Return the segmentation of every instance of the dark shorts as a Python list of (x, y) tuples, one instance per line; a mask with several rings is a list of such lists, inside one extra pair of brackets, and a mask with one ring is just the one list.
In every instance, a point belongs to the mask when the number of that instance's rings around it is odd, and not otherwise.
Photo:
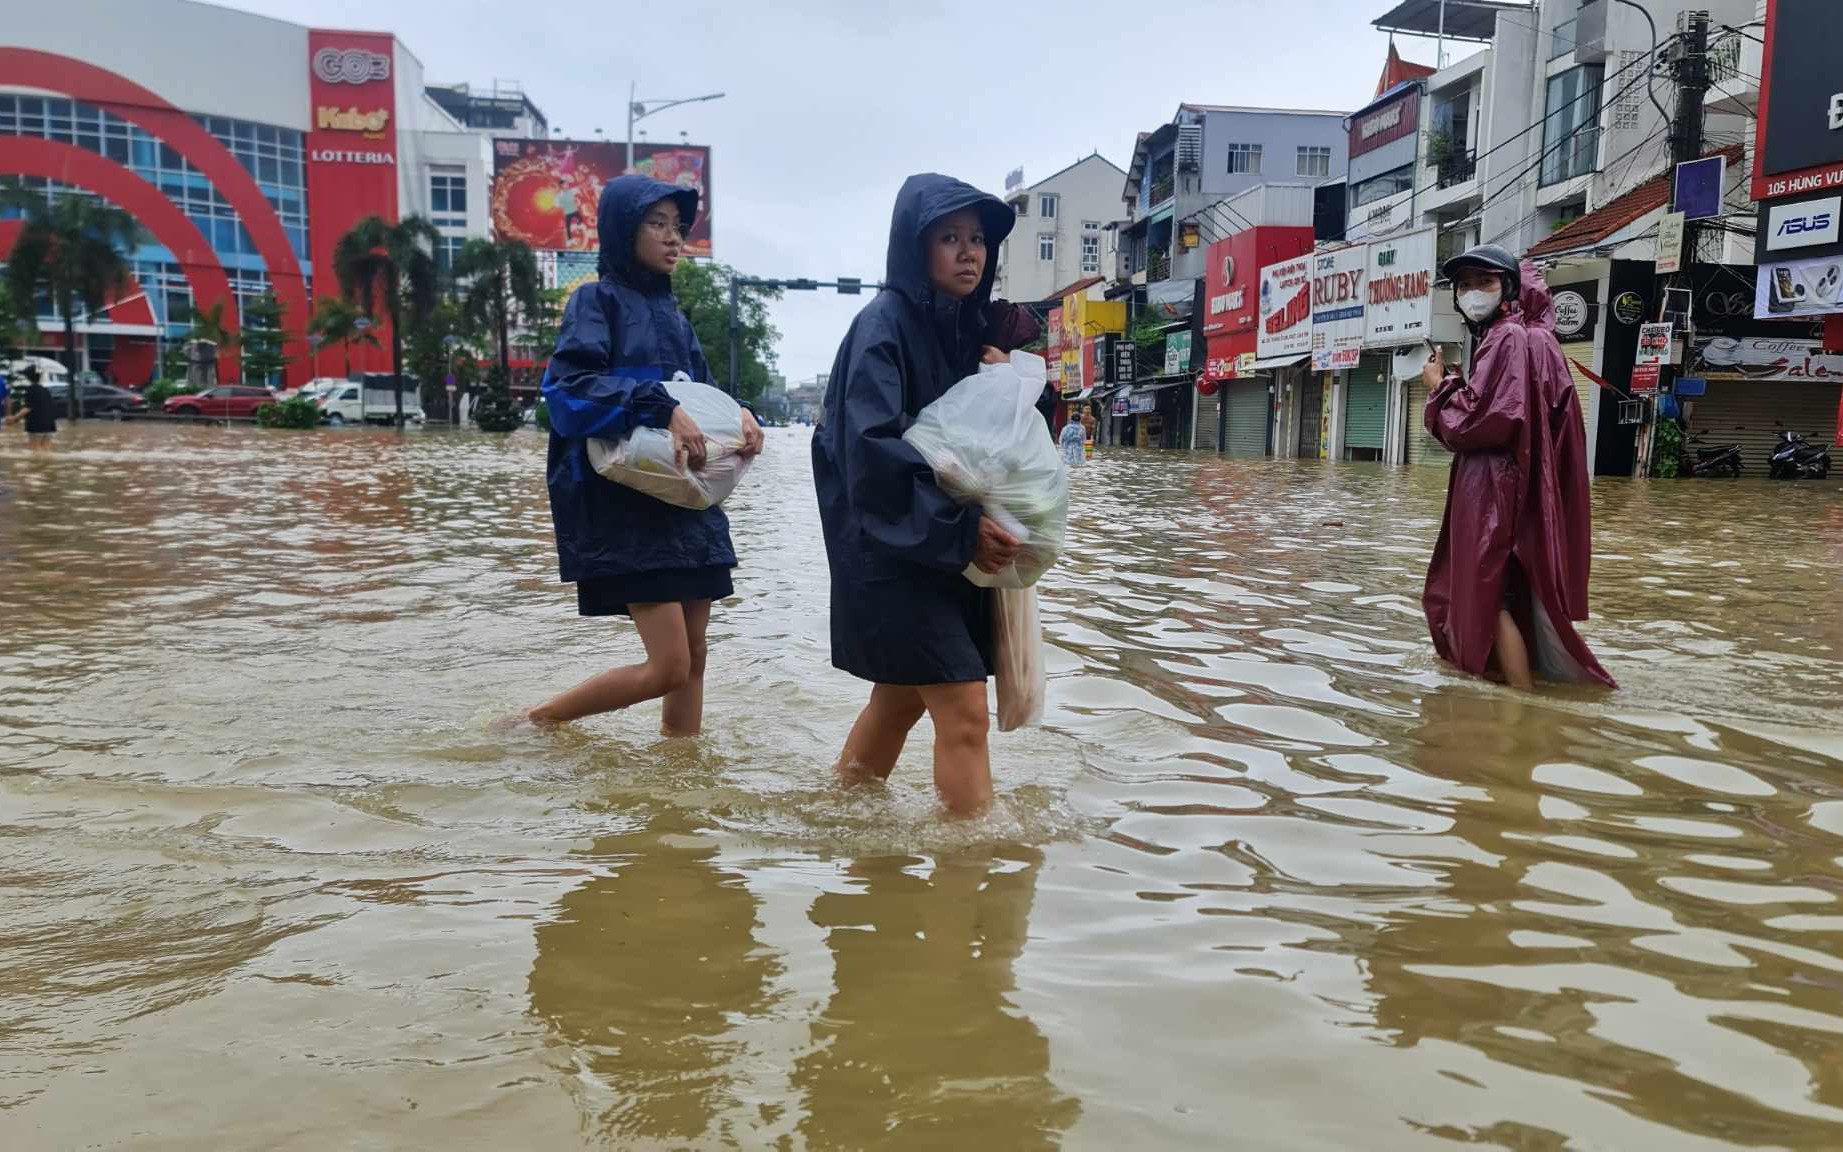
[(725, 599), (734, 594), (731, 571), (728, 567), (710, 566), (701, 568), (667, 569), (577, 582), (578, 612), (583, 617), (631, 616), (629, 605)]

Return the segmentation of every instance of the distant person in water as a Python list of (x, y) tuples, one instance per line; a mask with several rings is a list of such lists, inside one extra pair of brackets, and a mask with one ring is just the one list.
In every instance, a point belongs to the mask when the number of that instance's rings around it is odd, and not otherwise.
[(4, 425), (9, 426), (23, 422), (29, 448), (35, 452), (49, 452), (57, 429), (54, 399), (40, 380), (38, 367), (28, 364), (21, 373), (26, 383), (17, 409), (5, 418)]
[(993, 654), (992, 595), (962, 575), (969, 563), (995, 573), (1015, 559), (1020, 544), (977, 506), (959, 504), (938, 486), (928, 462), (901, 435), (921, 410), (979, 367), (1036, 338), (1039, 328), (1025, 310), (991, 302), (996, 247), (1014, 225), (1015, 213), (1000, 200), (948, 176), (910, 176), (897, 197), (891, 224), (884, 290), (855, 318), (839, 350), (812, 445), (813, 470), (831, 575), (830, 627), (833, 666), (874, 684), (869, 699), (847, 738), (836, 769), (846, 782), (886, 779), (924, 711), (934, 722), (934, 785), (947, 808), (960, 815), (981, 811), (991, 800), (987, 685)]
[[(732, 595), (731, 571), (737, 562), (722, 507), (694, 510), (675, 506), (598, 476), (587, 460), (589, 438), (621, 439), (637, 427), (669, 429), (691, 468), (702, 468), (707, 445), (695, 422), (662, 383), (680, 370), (696, 381), (709, 382), (710, 370), (694, 330), (672, 296), (671, 278), (699, 205), (698, 193), (635, 175), (617, 178), (605, 187), (599, 202), (600, 280), (576, 289), (569, 301), (542, 389), (549, 416), (548, 486), (562, 581), (575, 584), (582, 617), (630, 616), (645, 648), (645, 661), (603, 672), (525, 714), (530, 721), (544, 727), (663, 698), (663, 732), (673, 737), (701, 732), (707, 628), (712, 602)], [(761, 451), (760, 427), (744, 412), (745, 455)]]
[(1424, 588), (1423, 605), (1436, 649), (1442, 658), (1473, 674), (1495, 676), (1522, 690), (1531, 688), (1537, 673), (1547, 679), (1615, 684), (1572, 625), (1586, 618), (1591, 548), (1591, 515), (1583, 420), (1569, 369), (1553, 331), (1555, 313), (1550, 292), (1537, 271), (1497, 245), (1480, 245), (1445, 263), (1441, 274), (1452, 282), (1455, 304), (1475, 338), (1469, 374), (1449, 371), (1438, 348), (1422, 374), (1430, 394), (1423, 414), (1426, 430), (1454, 454), (1445, 512)]

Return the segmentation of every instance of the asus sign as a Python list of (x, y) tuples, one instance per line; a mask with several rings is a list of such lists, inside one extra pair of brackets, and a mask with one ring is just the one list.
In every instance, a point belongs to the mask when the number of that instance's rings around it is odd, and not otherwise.
[(1839, 222), (1843, 215), (1843, 195), (1773, 204), (1766, 207), (1764, 232), (1766, 250), (1773, 251), (1831, 245), (1839, 241)]

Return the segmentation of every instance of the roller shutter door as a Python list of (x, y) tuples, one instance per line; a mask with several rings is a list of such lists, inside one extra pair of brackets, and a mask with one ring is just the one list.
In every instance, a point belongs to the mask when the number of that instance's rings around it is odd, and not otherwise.
[(1194, 422), (1195, 438), (1194, 448), (1198, 450), (1211, 451), (1218, 451), (1218, 414), (1220, 406), (1220, 390), (1216, 395), (1208, 396), (1197, 393)]
[(1691, 421), (1691, 435), (1700, 433), (1707, 447), (1739, 442), (1746, 476), (1765, 477), (1772, 451), (1782, 430), (1800, 433), (1815, 442), (1830, 442), (1837, 426), (1839, 398), (1843, 396), (1843, 383), (1795, 381), (1750, 381), (1709, 379), (1705, 396), (1695, 400)]
[(1268, 386), (1264, 378), (1250, 381), (1226, 381), (1223, 395), (1227, 410), (1227, 437), (1225, 448), (1227, 454), (1238, 456), (1264, 456), (1267, 451), (1267, 430), (1269, 417)]
[(1416, 465), (1445, 466), (1450, 463), (1451, 453), (1425, 430), (1424, 412), (1429, 393), (1425, 384), (1417, 377), (1407, 383), (1408, 462)]
[(1386, 403), (1386, 387), (1382, 360), (1366, 356), (1357, 366), (1349, 371), (1346, 384), (1345, 449), (1372, 449), (1380, 454), (1384, 443)]

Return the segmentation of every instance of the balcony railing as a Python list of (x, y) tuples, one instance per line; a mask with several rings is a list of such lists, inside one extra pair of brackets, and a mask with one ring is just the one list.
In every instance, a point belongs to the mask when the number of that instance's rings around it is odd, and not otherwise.
[(1437, 175), (1437, 187), (1443, 189), (1472, 180), (1476, 173), (1476, 150), (1469, 150), (1465, 152), (1441, 157), (1436, 165)]
[(1168, 250), (1153, 249), (1148, 254), (1146, 266), (1146, 279), (1148, 283), (1160, 282), (1170, 277), (1171, 258)]
[(1168, 174), (1162, 177), (1154, 179), (1149, 196), (1149, 206), (1154, 207), (1162, 204), (1173, 197), (1175, 190), (1175, 181), (1173, 175)]

